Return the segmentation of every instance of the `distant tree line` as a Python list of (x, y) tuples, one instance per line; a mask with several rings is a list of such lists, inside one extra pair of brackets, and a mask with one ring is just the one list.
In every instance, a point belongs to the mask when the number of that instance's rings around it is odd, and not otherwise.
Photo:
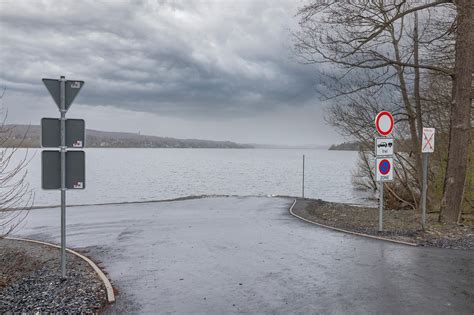
[(334, 144), (329, 147), (329, 150), (333, 150), (350, 151), (360, 151), (360, 143), (358, 142), (343, 142), (345, 143), (338, 144)]
[[(252, 148), (252, 145), (243, 144), (227, 141), (217, 141), (193, 139), (179, 139), (167, 137), (163, 137), (143, 135), (136, 133), (111, 132), (92, 130), (86, 130), (86, 146), (94, 148)], [(40, 138), (41, 130), (40, 126), (35, 125), (31, 126), (21, 125), (8, 125), (7, 127), (10, 131), (9, 138), (4, 141), (3, 146), (8, 147), (16, 147), (35, 148), (40, 147)]]

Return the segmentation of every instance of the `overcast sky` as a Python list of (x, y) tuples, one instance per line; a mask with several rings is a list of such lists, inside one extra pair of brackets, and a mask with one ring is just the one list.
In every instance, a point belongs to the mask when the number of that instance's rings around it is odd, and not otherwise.
[(225, 140), (249, 143), (298, 144), (327, 144), (340, 141), (340, 137), (323, 121), (323, 107), (316, 92), (317, 70), (314, 66), (301, 65), (292, 50), (291, 30), (296, 30), (295, 11), (306, 1), (232, 1), (228, 0), (214, 1), (38, 1), (0, 0), (0, 86), (8, 88), (1, 105), (9, 110), (8, 123), (24, 123), (39, 124), (41, 117), (58, 117), (57, 109), (40, 78), (58, 78), (62, 74), (68, 79), (85, 80), (85, 85), (68, 113), (68, 117), (85, 119), (87, 128), (104, 130), (137, 132), (163, 136)]

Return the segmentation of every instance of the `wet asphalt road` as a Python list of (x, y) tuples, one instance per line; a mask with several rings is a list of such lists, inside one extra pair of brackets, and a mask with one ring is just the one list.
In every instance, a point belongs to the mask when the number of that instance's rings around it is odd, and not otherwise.
[[(157, 203), (78, 207), (68, 208), (68, 247), (87, 248), (94, 259), (102, 262), (120, 295), (107, 313), (138, 313), (145, 314), (168, 313), (218, 314), (235, 313), (349, 313), (353, 314), (380, 313), (474, 314), (474, 253), (470, 251), (412, 247), (364, 238), (331, 231), (301, 221), (288, 214), (290, 199), (249, 197), (245, 198), (215, 198)], [(25, 226), (15, 234), (42, 240), (59, 242), (59, 209), (32, 210)]]

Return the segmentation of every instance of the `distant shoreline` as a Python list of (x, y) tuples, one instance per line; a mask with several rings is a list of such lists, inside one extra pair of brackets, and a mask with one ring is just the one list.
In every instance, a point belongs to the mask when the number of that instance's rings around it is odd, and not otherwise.
[[(88, 146), (86, 142), (84, 149), (234, 149), (257, 150), (323, 150), (327, 152), (328, 148), (308, 147), (118, 147), (120, 146), (113, 147), (109, 147), (101, 146), (103, 147), (95, 146)], [(4, 146), (0, 145), (0, 148), (8, 148), (31, 149), (55, 149), (53, 148), (47, 148), (39, 146), (29, 146), (17, 145), (13, 144), (13, 145)], [(348, 150), (334, 150), (337, 151), (350, 151)]]
[[(167, 137), (144, 135), (137, 133), (100, 131), (98, 130), (86, 129), (85, 147), (90, 148), (175, 148), (226, 149), (320, 149), (328, 150), (329, 145), (276, 145), (268, 144), (240, 143), (229, 141), (208, 140), (194, 139), (182, 139)], [(5, 138), (0, 147), (7, 148), (41, 148), (41, 127), (38, 125), (24, 125), (13, 124), (4, 126), (5, 132), (3, 136)]]
[[(139, 133), (114, 132), (86, 129), (85, 136), (85, 146), (91, 148), (238, 148), (242, 149), (247, 148), (254, 148), (250, 145), (246, 144), (241, 144), (230, 141), (221, 141), (194, 139), (177, 139), (177, 138), (142, 135)], [(5, 131), (2, 147), (41, 148), (41, 127), (38, 125), (13, 125), (4, 126)]]

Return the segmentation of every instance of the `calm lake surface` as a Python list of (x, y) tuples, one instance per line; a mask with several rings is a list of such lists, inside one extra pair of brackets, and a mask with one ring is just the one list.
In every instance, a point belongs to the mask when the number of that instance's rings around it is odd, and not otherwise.
[[(76, 190), (67, 192), (67, 201), (68, 205), (120, 202), (143, 201), (169, 199), (194, 195), (238, 195), (242, 196), (277, 195), (301, 196), (302, 162), (302, 155), (306, 154), (305, 185), (305, 196), (330, 201), (367, 204), (366, 195), (353, 189), (351, 178), (356, 165), (357, 153), (353, 152), (318, 150), (254, 149), (90, 149), (86, 150), (86, 189), (81, 191)], [(35, 192), (35, 206), (56, 205), (60, 203), (60, 191), (46, 191), (41, 189), (41, 149), (29, 149), (30, 161), (27, 178)], [(17, 158), (26, 151), (19, 150)]]

